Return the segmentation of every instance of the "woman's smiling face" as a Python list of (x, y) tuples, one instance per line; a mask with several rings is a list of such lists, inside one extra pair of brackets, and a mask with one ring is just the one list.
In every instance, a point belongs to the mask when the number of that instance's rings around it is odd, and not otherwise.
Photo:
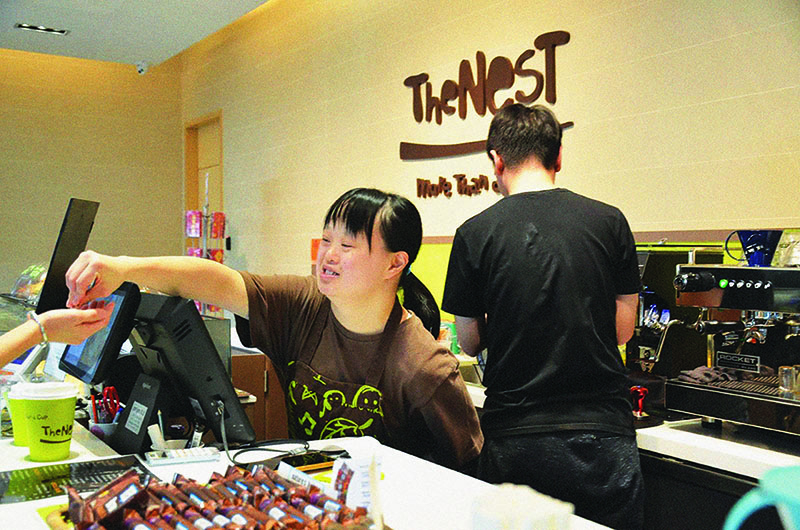
[(392, 254), (386, 249), (381, 234), (377, 218), (372, 233), (371, 249), (364, 232), (353, 234), (347, 231), (343, 223), (328, 224), (323, 231), (322, 238), (318, 249), (316, 267), (316, 277), (319, 290), (331, 299), (349, 299), (358, 300), (368, 296), (383, 279), (391, 263)]

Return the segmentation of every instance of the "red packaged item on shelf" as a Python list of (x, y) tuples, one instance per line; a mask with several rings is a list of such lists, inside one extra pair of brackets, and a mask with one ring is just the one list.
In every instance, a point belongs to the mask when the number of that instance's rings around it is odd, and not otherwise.
[(210, 483), (214, 483), (221, 482), (225, 480), (225, 476), (221, 474), (216, 471), (213, 471), (210, 477), (209, 482)]
[[(158, 529), (169, 530), (174, 528), (166, 520), (166, 515), (177, 513), (172, 503), (168, 500), (155, 494), (151, 489), (155, 481), (148, 485), (147, 490), (151, 499), (140, 513), (149, 523), (155, 525)], [(155, 506), (156, 502), (159, 506), (156, 512)]]
[(225, 237), (225, 214), (222, 212), (213, 212), (211, 218), (211, 238), (218, 239)]
[(220, 263), (224, 263), (224, 249), (218, 248), (208, 250), (209, 258)]

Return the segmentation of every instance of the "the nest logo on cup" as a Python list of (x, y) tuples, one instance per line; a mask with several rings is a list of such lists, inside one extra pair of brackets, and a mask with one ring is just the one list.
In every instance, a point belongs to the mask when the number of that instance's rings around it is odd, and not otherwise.
[[(74, 414), (77, 392), (76, 387), (69, 383), (48, 382), (44, 383), (29, 383), (15, 385), (9, 394), (9, 399), (14, 399), (22, 406), (12, 412), (12, 420), (15, 431), (22, 429), (24, 433), (24, 439), (30, 450), (29, 459), (35, 461), (56, 461), (68, 458), (73, 430)], [(15, 422), (14, 414), (22, 415), (22, 424), (18, 416)]]
[[(71, 439), (73, 424), (64, 425), (59, 428), (54, 429), (49, 425), (42, 425), (41, 427), (43, 431), (41, 434), (42, 441), (46, 443), (62, 443)], [(38, 419), (38, 421), (45, 421), (49, 418), (46, 417)]]

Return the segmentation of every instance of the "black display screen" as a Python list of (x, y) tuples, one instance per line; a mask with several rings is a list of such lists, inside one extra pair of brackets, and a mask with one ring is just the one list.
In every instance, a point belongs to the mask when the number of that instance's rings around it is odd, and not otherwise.
[(109, 296), (100, 300), (111, 301), (115, 304), (111, 318), (107, 326), (89, 337), (80, 344), (67, 346), (59, 362), (59, 368), (88, 384), (96, 384), (104, 380), (109, 369), (119, 355), (121, 347), (128, 338), (133, 327), (135, 314), (140, 300), (139, 288), (134, 284), (127, 282)]

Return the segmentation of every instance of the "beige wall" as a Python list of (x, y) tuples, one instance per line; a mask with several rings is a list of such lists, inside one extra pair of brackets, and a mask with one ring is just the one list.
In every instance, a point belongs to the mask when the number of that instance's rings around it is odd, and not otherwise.
[[(109, 252), (143, 253), (180, 252), (180, 186), (182, 125), (221, 110), (223, 118), (225, 208), (233, 244), (227, 263), (256, 271), (306, 273), (309, 269), (309, 241), (319, 235), (325, 208), (342, 192), (354, 186), (374, 186), (415, 197), (417, 178), (491, 175), (488, 160), (481, 154), (430, 161), (400, 161), (399, 142), (444, 143), (484, 139), (491, 115), (446, 116), (442, 125), (414, 122), (406, 77), (426, 71), (437, 93), (445, 79), (457, 79), (460, 60), (467, 59), (475, 70), (475, 52), (515, 59), (543, 32), (569, 31), (571, 42), (557, 49), (557, 116), (576, 125), (566, 133), (561, 185), (620, 206), (636, 231), (800, 226), (800, 4), (795, 0), (741, 0), (696, 2), (683, 0), (540, 2), (521, 0), (449, 2), (442, 0), (270, 0), (266, 5), (145, 75), (137, 76), (129, 65), (112, 65), (0, 51), (2, 205), (15, 219), (0, 221), (3, 275), (47, 253), (69, 195), (98, 198), (102, 203), (90, 245)], [(477, 197), (417, 199), (427, 236), (451, 235), (460, 223), (498, 199), (487, 193)], [(498, 93), (498, 102), (517, 90), (531, 91), (531, 80), (518, 80), (512, 89)], [(544, 70), (544, 53), (538, 52), (525, 66)], [(47, 210), (49, 225), (39, 223), (38, 211)], [(54, 78), (41, 80), (42, 71)]]
[(70, 198), (75, 197), (98, 201), (100, 205), (88, 246), (102, 252), (144, 255), (181, 252), (182, 178), (182, 124), (180, 119), (178, 62), (172, 60), (140, 77), (132, 66), (0, 49), (0, 250), (0, 292), (8, 292), (21, 271), (32, 262), (48, 263)]
[[(484, 139), (491, 115), (446, 116), (442, 125), (413, 121), (410, 89), (402, 84), (406, 77), (426, 71), (437, 93), (444, 79), (457, 79), (459, 61), (467, 58), (475, 69), (475, 51), (516, 59), (542, 33), (561, 29), (570, 33), (571, 41), (557, 49), (557, 102), (553, 107), (560, 119), (576, 123), (566, 134), (562, 185), (619, 206), (627, 214), (634, 231), (800, 226), (800, 5), (796, 0), (691, 2), (685, 0), (544, 2), (505, 0), (496, 2), (271, 0), (265, 6), (182, 54), (182, 112), (185, 123), (221, 108), (224, 117), (225, 203), (234, 244), (228, 263), (253, 270), (306, 273), (309, 269), (309, 240), (319, 235), (325, 208), (342, 192), (354, 186), (375, 186), (415, 197), (417, 178), (491, 175), (487, 158), (481, 154), (430, 161), (400, 161), (399, 142), (446, 143)], [(476, 197), (414, 199), (422, 212), (426, 235), (451, 235), (463, 220), (497, 200), (493, 193)], [(499, 93), (498, 102), (516, 89), (531, 90), (531, 81), (520, 81), (510, 90)], [(538, 52), (525, 66), (544, 70), (544, 53)]]

